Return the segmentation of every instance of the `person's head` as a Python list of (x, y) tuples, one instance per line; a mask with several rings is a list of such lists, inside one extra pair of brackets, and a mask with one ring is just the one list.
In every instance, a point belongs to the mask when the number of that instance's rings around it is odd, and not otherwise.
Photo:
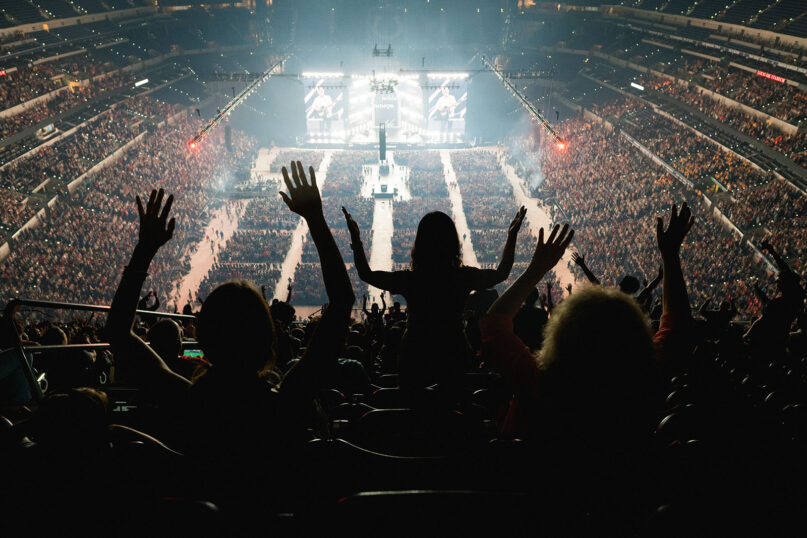
[(533, 288), (529, 293), (525, 299), (524, 304), (533, 307), (538, 300), (540, 295), (537, 288)]
[(317, 85), (316, 90), (317, 95), (321, 95), (320, 96), (324, 94), (324, 89), (322, 86), (318, 86)]
[(275, 330), (268, 304), (257, 287), (253, 283), (243, 280), (238, 280), (225, 283), (215, 288), (205, 300), (198, 315), (197, 339), (207, 359), (213, 364), (214, 369), (240, 373), (250, 375), (274, 366), (276, 337)]
[(399, 301), (395, 301), (393, 304), (392, 309), (393, 312), (398, 313), (401, 311), (401, 305)]
[(91, 388), (79, 387), (60, 393), (50, 394), (41, 401), (31, 423), (31, 432), (36, 442), (48, 447), (58, 447), (60, 451), (67, 449), (81, 450), (82, 447), (94, 446), (99, 447), (103, 446), (109, 422), (109, 401), (106, 393)]
[[(556, 306), (545, 328), (543, 345), (538, 360), (546, 375), (545, 403), (550, 417), (563, 423), (576, 424), (581, 428), (588, 428), (588, 433), (581, 434), (592, 442), (597, 435), (613, 434), (627, 439), (652, 428), (656, 417), (657, 377), (653, 357), (654, 350), (651, 329), (647, 319), (634, 299), (619, 291), (598, 286), (585, 286)], [(594, 412), (607, 412), (608, 420), (601, 424), (590, 420)]]
[(167, 361), (176, 359), (181, 352), (182, 348), (182, 330), (176, 322), (170, 319), (161, 319), (149, 329), (147, 337), (150, 345), (154, 350), (162, 359)]
[(461, 265), (461, 245), (454, 222), (448, 215), (439, 211), (428, 212), (420, 221), (411, 253), (411, 269), (417, 271), (423, 270), (428, 271), (456, 268)]
[(450, 92), (448, 87), (444, 85), (440, 87), (442, 88), (441, 89), (442, 95), (446, 96), (449, 95)]
[(270, 310), (273, 320), (280, 323), (281, 325), (286, 327), (290, 325), (294, 319), (295, 311), (293, 306), (286, 302), (276, 300), (271, 304)]
[(371, 307), (371, 310), (372, 314), (377, 315), (379, 311), (379, 307), (378, 304), (374, 303), (373, 303)]
[(637, 278), (627, 275), (619, 282), (619, 290), (629, 295), (633, 295), (639, 290), (640, 284)]
[(48, 326), (43, 332), (39, 340), (40, 345), (65, 345), (69, 342), (67, 336), (63, 330), (56, 326)]

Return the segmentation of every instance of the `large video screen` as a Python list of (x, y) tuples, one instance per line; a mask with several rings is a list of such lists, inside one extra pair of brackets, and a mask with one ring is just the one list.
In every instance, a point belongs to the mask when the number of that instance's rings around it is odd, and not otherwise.
[(365, 144), (377, 140), (378, 125), (385, 124), (388, 143), (459, 143), (464, 141), (467, 105), (467, 73), (429, 73), (425, 75), (410, 73), (372, 73), (346, 74), (340, 73), (302, 73), (301, 80), (305, 87), (305, 104), (307, 137), (310, 142), (334, 143), (345, 142)]
[(345, 97), (346, 89), (342, 73), (321, 73), (319, 74), (303, 74), (302, 81), (306, 90), (305, 99), (306, 126), (308, 137), (312, 139), (326, 141), (344, 141), (346, 137)]
[(467, 74), (445, 74), (445, 75), (430, 73), (427, 78), (428, 82), (428, 107), (427, 138), (429, 142), (458, 142), (463, 139), (465, 132), (465, 123), (467, 108)]

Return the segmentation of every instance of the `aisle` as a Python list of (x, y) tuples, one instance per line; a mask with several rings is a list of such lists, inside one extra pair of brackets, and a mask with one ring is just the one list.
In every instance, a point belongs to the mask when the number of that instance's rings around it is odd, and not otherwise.
[[(294, 275), (297, 265), (301, 262), (304, 240), (311, 240), (307, 237), (308, 233), (308, 229), (304, 219), (300, 218), (298, 224), (293, 233), (291, 243), (285, 258), (281, 266), (281, 274), (275, 288), (273, 297), (283, 300), (285, 300), (288, 294), (288, 285), (290, 280), (293, 282)], [(334, 152), (325, 150), (324, 155), (316, 174), (317, 182), (319, 188), (321, 192), (327, 177), (327, 170)]]
[[(498, 151), (502, 170), (512, 187), (517, 203), (527, 208), (526, 221), (533, 235), (537, 238), (541, 227), (548, 229), (553, 225), (549, 212), (539, 200), (528, 196), (523, 187), (524, 183), (518, 176), (512, 166), (506, 163), (503, 152), (500, 148)], [(560, 262), (555, 266), (554, 271), (563, 288), (570, 284), (577, 284), (574, 276), (569, 267), (573, 251), (570, 247), (566, 252)]]
[[(246, 207), (247, 201), (228, 201), (224, 206), (213, 212), (213, 217), (204, 231), (205, 237), (194, 248), (190, 261), (190, 272), (183, 277), (177, 286), (169, 304), (175, 304), (180, 312), (191, 297), (192, 305), (197, 309), (199, 305), (195, 301), (201, 283), (212, 268), (221, 250), (237, 229), (239, 220)], [(223, 239), (217, 237), (216, 231), (223, 233)]]
[[(369, 264), (373, 270), (384, 271), (391, 271), (393, 267), (392, 252), (393, 217), (393, 200), (375, 200), (373, 214), (371, 251)], [(376, 302), (380, 305), (382, 290), (369, 285), (369, 304)], [(356, 290), (357, 296), (363, 295), (364, 290)]]
[(462, 250), (463, 264), (468, 266), (479, 267), (478, 262), (473, 247), (470, 230), (467, 223), (462, 203), (462, 197), (457, 182), (456, 175), (453, 169), (451, 162), (449, 150), (440, 150), (440, 155), (444, 170), (444, 176), (447, 186), (451, 203), (453, 217), (458, 234), (462, 242)]

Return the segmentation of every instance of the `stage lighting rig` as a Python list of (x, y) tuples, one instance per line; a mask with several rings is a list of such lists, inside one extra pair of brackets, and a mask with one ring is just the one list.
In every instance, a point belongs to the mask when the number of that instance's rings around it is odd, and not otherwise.
[(374, 57), (393, 57), (393, 50), (390, 43), (386, 49), (379, 49), (376, 43), (373, 48), (372, 55)]
[(535, 107), (503, 74), (486, 56), (481, 55), (481, 59), (484, 65), (495, 74), (504, 85), (517, 99), (534, 119), (538, 121), (540, 124), (556, 142), (556, 147), (560, 150), (564, 150), (568, 147), (568, 143), (560, 138), (558, 134), (551, 125)]
[(375, 93), (380, 94), (390, 94), (394, 93), (398, 83), (396, 79), (384, 80), (378, 80), (374, 78), (369, 81), (370, 90)]
[(248, 85), (225, 106), (217, 114), (188, 144), (188, 148), (192, 150), (196, 149), (200, 143), (215, 126), (225, 118), (240, 104), (266, 80), (271, 76), (279, 69), (289, 56), (282, 58), (274, 64), (259, 77), (254, 80)]

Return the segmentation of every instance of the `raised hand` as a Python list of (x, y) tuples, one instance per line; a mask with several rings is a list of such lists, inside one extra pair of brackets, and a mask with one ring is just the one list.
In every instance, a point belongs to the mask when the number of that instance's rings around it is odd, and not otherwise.
[(570, 230), (567, 222), (561, 230), (560, 225), (555, 225), (545, 243), (544, 240), (544, 228), (540, 229), (537, 245), (531, 261), (527, 270), (529, 271), (543, 274), (556, 265), (563, 255), (574, 235), (574, 230)]
[(155, 252), (163, 245), (172, 238), (175, 227), (174, 217), (167, 221), (174, 199), (173, 195), (169, 195), (164, 207), (162, 205), (164, 190), (152, 190), (145, 208), (140, 197), (136, 195), (136, 200), (140, 222), (139, 239), (139, 244)]
[(322, 204), (313, 167), (309, 167), (310, 183), (307, 182), (304, 170), (300, 161), (295, 162), (291, 161), (292, 179), (289, 178), (288, 170), (283, 166), (282, 173), (285, 184), (289, 192), (288, 195), (281, 191), (280, 194), (289, 209), (307, 220), (313, 217), (322, 216)]
[(657, 217), (656, 224), (656, 231), (658, 246), (663, 257), (677, 255), (685, 236), (691, 228), (694, 222), (694, 218), (686, 202), (684, 202), (679, 212), (676, 204), (673, 204), (669, 223), (666, 232), (664, 229), (664, 222), (662, 217)]
[(525, 206), (521, 206), (518, 211), (511, 223), (508, 230), (508, 236), (513, 237), (517, 236), (522, 224), (527, 211)]
[(348, 211), (347, 211), (343, 205), (342, 210), (344, 215), (351, 240), (351, 246), (353, 247), (361, 244), (361, 235), (359, 226)]
[(566, 287), (566, 288), (568, 295), (571, 295), (572, 293), (572, 284), (568, 284)]
[(574, 252), (571, 257), (572, 261), (577, 265), (583, 267), (581, 266), (585, 266), (585, 261), (584, 256), (583, 256), (576, 252)]

